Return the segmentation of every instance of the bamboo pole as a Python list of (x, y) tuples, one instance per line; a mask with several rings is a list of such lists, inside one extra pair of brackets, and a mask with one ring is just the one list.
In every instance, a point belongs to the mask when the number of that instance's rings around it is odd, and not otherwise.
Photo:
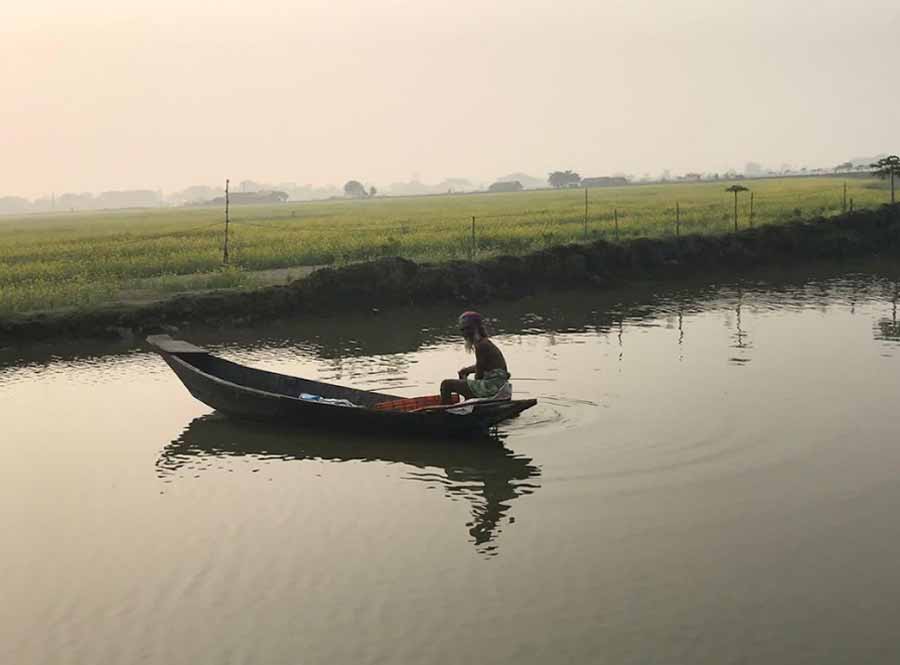
[(736, 189), (734, 192), (734, 231), (737, 232), (738, 228), (738, 193)]
[(230, 204), (229, 195), (229, 188), (230, 180), (226, 178), (225, 199), (225, 227), (223, 251), (223, 264), (227, 266), (229, 262), (229, 251), (228, 247), (229, 239), (229, 202)]
[(588, 235), (588, 189), (589, 188), (585, 187), (584, 208), (584, 238), (587, 239)]

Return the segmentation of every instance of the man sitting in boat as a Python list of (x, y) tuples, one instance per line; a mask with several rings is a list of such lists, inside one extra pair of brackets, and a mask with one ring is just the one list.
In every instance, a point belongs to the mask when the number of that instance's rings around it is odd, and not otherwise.
[[(484, 327), (483, 318), (478, 312), (466, 311), (459, 318), (460, 330), (464, 338), (466, 351), (475, 353), (476, 363), (458, 370), (459, 379), (445, 379), (441, 385), (441, 400), (446, 404), (451, 402), (451, 395), (455, 393), (465, 398), (491, 398), (501, 395), (509, 397), (510, 391), (508, 386), (509, 374), (504, 356), (499, 349), (489, 338)], [(474, 372), (475, 378), (469, 378)]]

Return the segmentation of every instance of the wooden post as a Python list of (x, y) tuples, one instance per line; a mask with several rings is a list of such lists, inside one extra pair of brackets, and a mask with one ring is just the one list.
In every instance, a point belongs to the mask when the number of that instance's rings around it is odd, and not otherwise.
[(227, 266), (229, 262), (229, 253), (228, 249), (229, 233), (229, 186), (230, 180), (226, 178), (225, 199), (225, 230), (223, 250), (223, 264)]
[(619, 237), (619, 230), (618, 217), (617, 208), (614, 208), (615, 239), (618, 241)]
[(842, 208), (842, 212), (847, 213), (847, 185), (846, 180), (843, 184), (843, 189)]
[(588, 189), (589, 188), (585, 187), (585, 191), (584, 210), (584, 236), (586, 240), (588, 236)]
[(680, 206), (679, 202), (676, 202), (676, 237), (680, 237)]
[(750, 198), (749, 221), (749, 226), (751, 227), (753, 226), (754, 206), (754, 193), (752, 190), (750, 193)]
[(734, 231), (737, 232), (738, 230), (738, 216), (737, 218), (738, 212), (738, 193), (736, 189), (734, 192)]
[(476, 220), (475, 216), (472, 216), (471, 237), (471, 259), (474, 260), (476, 249)]
[(849, 212), (853, 212), (854, 208), (854, 201), (852, 197), (849, 200)]

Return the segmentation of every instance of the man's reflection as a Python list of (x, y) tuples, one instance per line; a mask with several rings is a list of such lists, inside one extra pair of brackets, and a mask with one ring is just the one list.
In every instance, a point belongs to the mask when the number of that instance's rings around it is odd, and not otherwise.
[(891, 318), (881, 318), (876, 324), (876, 338), (884, 340), (895, 341), (900, 341), (900, 323), (898, 323), (898, 299), (900, 299), (900, 290), (895, 284), (892, 297), (892, 303)]

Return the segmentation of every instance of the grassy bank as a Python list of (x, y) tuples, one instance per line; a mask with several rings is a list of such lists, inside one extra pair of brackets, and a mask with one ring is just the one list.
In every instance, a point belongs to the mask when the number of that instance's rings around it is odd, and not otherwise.
[[(342, 264), (388, 256), (437, 261), (469, 257), (472, 247), (472, 216), (475, 220), (475, 248), (478, 259), (503, 254), (520, 255), (546, 247), (586, 239), (598, 239), (663, 238), (675, 234), (675, 205), (680, 207), (680, 233), (714, 235), (733, 229), (733, 199), (722, 183), (633, 186), (590, 190), (586, 226), (584, 190), (570, 190), (286, 204), (274, 207), (233, 207), (230, 237), (231, 268), (222, 270), (223, 210), (196, 208), (51, 214), (0, 218), (0, 314), (88, 306), (134, 298), (149, 299), (179, 292), (267, 285), (291, 278), (274, 270), (301, 266)], [(800, 218), (835, 214), (842, 209), (844, 178), (794, 178), (744, 182), (754, 193), (753, 219), (755, 225), (779, 224)], [(883, 182), (862, 178), (848, 178), (848, 195), (859, 209), (886, 201)], [(750, 197), (745, 193), (739, 199), (740, 226), (748, 226)], [(615, 228), (614, 211), (618, 211), (618, 234)]]
[(155, 302), (105, 306), (44, 314), (0, 317), (0, 345), (28, 345), (53, 338), (114, 337), (132, 338), (151, 332), (198, 325), (233, 328), (288, 318), (336, 314), (342, 312), (377, 312), (396, 307), (452, 303), (462, 309), (493, 300), (515, 298), (550, 289), (608, 289), (647, 279), (670, 280), (724, 271), (733, 274), (760, 266), (796, 266), (808, 261), (880, 256), (891, 262), (900, 257), (900, 206), (895, 205), (814, 220), (759, 226), (732, 234), (697, 234), (656, 239), (640, 238), (611, 242), (600, 240), (556, 246), (522, 255), (505, 255), (470, 261), (419, 263), (397, 257), (356, 263), (333, 269), (323, 269), (290, 284), (250, 290), (215, 291), (178, 296)]

